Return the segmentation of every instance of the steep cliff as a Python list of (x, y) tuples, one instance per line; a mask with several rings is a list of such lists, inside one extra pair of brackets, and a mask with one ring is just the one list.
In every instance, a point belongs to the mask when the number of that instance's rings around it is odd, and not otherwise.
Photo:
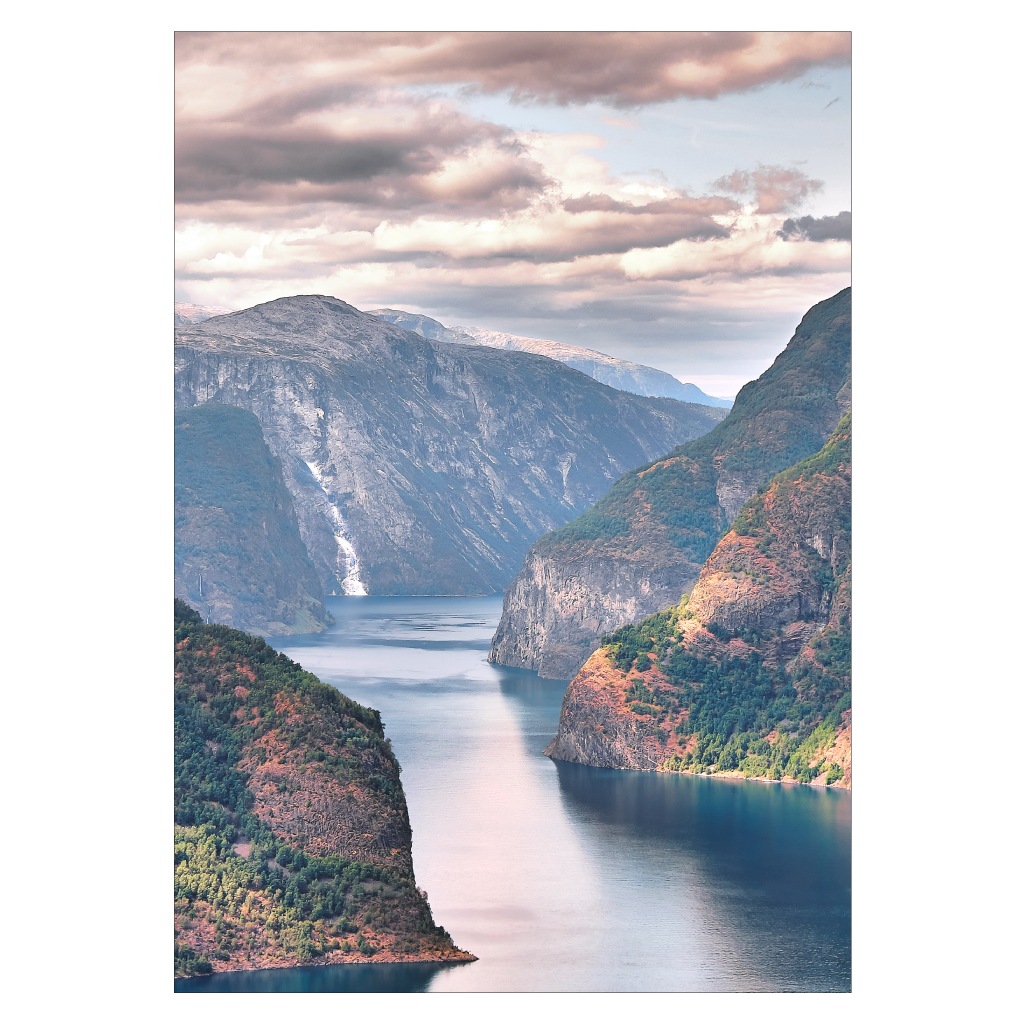
[(327, 593), (414, 594), (489, 594), (506, 587), (533, 539), (593, 504), (626, 468), (710, 430), (724, 415), (724, 410), (626, 394), (607, 387), (555, 361), (540, 356), (427, 340), (327, 296), (294, 296), (211, 319), (176, 332), (176, 407), (185, 408), (213, 401), (251, 410), (258, 418), (271, 451), (281, 459), (284, 478), (295, 505), (301, 535)]
[(284, 484), (280, 461), (271, 455), (256, 417), (243, 409), (213, 403), (175, 413), (175, 498), (174, 595), (194, 605), (213, 621), (267, 636), (321, 631), (327, 623), (323, 588), (300, 536), (291, 496)]
[(417, 888), (413, 872), (409, 818), (396, 761), (377, 712), (354, 703), (254, 637), (220, 625), (204, 625), (192, 608), (175, 600), (175, 975), (315, 963), (414, 960), (471, 960), (432, 919), (425, 894)]
[(376, 309), (368, 312), (382, 319), (420, 334), (424, 337), (461, 344), (475, 344), (511, 351), (531, 352), (557, 360), (607, 385), (630, 393), (652, 397), (670, 397), (681, 401), (723, 408), (730, 408), (733, 401), (707, 395), (693, 383), (683, 383), (667, 372), (578, 346), (546, 340), (529, 338), (473, 327), (446, 327), (437, 321), (425, 316), (392, 309)]
[(499, 664), (532, 669), (547, 678), (572, 678), (595, 649), (602, 635), (672, 604), (695, 584), (702, 565), (737, 512), (761, 484), (784, 468), (817, 451), (850, 405), (850, 292), (849, 288), (809, 309), (788, 345), (764, 375), (743, 387), (729, 416), (710, 433), (622, 476), (598, 503), (570, 523), (536, 540), (506, 594), (501, 619), (492, 644), (490, 660)]
[(546, 751), (553, 758), (599, 766), (728, 774), (850, 787), (852, 780), (851, 743), (851, 516), (852, 424), (847, 414), (820, 452), (779, 475), (745, 505), (704, 566), (691, 595), (675, 607), (608, 635), (571, 683), (565, 695), (558, 734)]

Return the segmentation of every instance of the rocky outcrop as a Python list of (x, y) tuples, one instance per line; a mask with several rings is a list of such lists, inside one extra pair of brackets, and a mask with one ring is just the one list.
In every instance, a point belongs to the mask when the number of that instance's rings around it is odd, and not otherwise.
[[(504, 601), (502, 618), (492, 643), (490, 661), (536, 670), (542, 678), (571, 679), (598, 645), (600, 637), (627, 622), (638, 621), (655, 609), (674, 603), (679, 598), (679, 558), (655, 566), (641, 559), (608, 555), (588, 547), (557, 563), (532, 548)], [(519, 629), (508, 628), (511, 621), (523, 624)]]
[(812, 307), (802, 320), (789, 344), (765, 374), (742, 389), (729, 416), (708, 434), (624, 475), (590, 511), (535, 542), (507, 592), (489, 657), (494, 663), (537, 670), (544, 677), (571, 678), (596, 648), (603, 634), (675, 603), (695, 585), (703, 563), (744, 502), (771, 476), (818, 450), (850, 405), (850, 289)]
[(284, 483), (280, 461), (270, 454), (256, 416), (242, 409), (213, 403), (175, 413), (175, 499), (174, 574), (175, 596), (200, 609), (207, 619), (264, 636), (316, 632), (325, 628), (327, 621), (323, 588), (301, 538), (291, 496)]
[(730, 408), (733, 400), (708, 396), (693, 383), (683, 383), (667, 372), (582, 347), (548, 340), (522, 337), (480, 328), (460, 326), (446, 327), (437, 321), (425, 316), (392, 309), (374, 309), (371, 314), (416, 332), (427, 338), (462, 344), (479, 345), (511, 351), (529, 352), (557, 360), (607, 385), (630, 393), (652, 397), (669, 397), (682, 401), (722, 408)]
[(834, 596), (845, 579), (851, 559), (851, 502), (852, 418), (847, 415), (819, 454), (773, 480), (771, 486), (744, 507), (701, 570), (700, 577), (689, 598), (688, 612), (706, 625), (729, 631), (753, 631), (763, 636), (801, 622), (826, 623), (830, 618)]
[(565, 693), (558, 734), (546, 751), (553, 758), (604, 767), (698, 771), (846, 786), (852, 785), (850, 685), (852, 425), (848, 415), (819, 453), (783, 474), (745, 505), (704, 566), (691, 595), (680, 606), (615, 632), (586, 662)]
[(369, 315), (330, 296), (294, 296), (209, 320), (176, 332), (176, 406), (181, 409), (213, 401), (251, 410), (258, 418), (271, 451), (281, 459), (283, 476), (294, 501), (300, 533), (327, 593), (412, 594), (490, 594), (507, 586), (533, 539), (592, 505), (627, 467), (712, 429), (724, 411), (617, 392), (555, 361), (540, 356), (430, 340)]
[(686, 749), (671, 731), (658, 725), (650, 716), (633, 714), (629, 708), (629, 689), (639, 680), (649, 687), (658, 688), (664, 677), (654, 668), (642, 673), (632, 670), (623, 674), (603, 649), (592, 655), (574, 679), (564, 700), (557, 734), (544, 753), (554, 759), (601, 767), (655, 770), (673, 752), (679, 753)]

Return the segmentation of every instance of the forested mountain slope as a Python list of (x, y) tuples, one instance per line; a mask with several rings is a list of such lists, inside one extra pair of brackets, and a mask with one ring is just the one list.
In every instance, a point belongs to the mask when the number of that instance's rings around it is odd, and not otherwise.
[(430, 340), (364, 313), (333, 297), (312, 295), (284, 298), (176, 330), (176, 408), (214, 402), (246, 408), (257, 416), (295, 504), (300, 533), (327, 593), (412, 594), (490, 594), (507, 586), (533, 539), (593, 505), (623, 471), (711, 430), (725, 410), (615, 391), (556, 361), (535, 355)]
[(393, 960), (471, 960), (433, 920), (425, 895), (417, 888), (413, 871), (409, 818), (396, 761), (377, 712), (355, 703), (255, 637), (220, 625), (204, 625), (193, 609), (175, 599), (175, 975), (301, 964)]
[(557, 735), (546, 752), (554, 758), (598, 766), (716, 773), (850, 787), (852, 783), (851, 636), (852, 627), (851, 508), (852, 424), (848, 414), (820, 452), (779, 475), (744, 507), (703, 568), (691, 595), (674, 607), (607, 635), (566, 691)]
[(543, 536), (532, 546), (505, 597), (502, 617), (491, 648), (490, 660), (499, 664), (536, 670), (546, 678), (572, 678), (597, 646), (601, 635), (673, 604), (695, 584), (702, 565), (744, 502), (772, 475), (819, 449), (851, 402), (850, 351), (850, 288), (810, 308), (787, 346), (764, 375), (742, 388), (728, 417), (711, 432), (625, 474), (597, 504), (565, 526)]
[(323, 588), (300, 536), (291, 496), (284, 484), (280, 462), (269, 453), (257, 417), (244, 409), (212, 403), (175, 413), (175, 538), (174, 557), (175, 595), (192, 604), (213, 621), (264, 635), (317, 632), (327, 625)]

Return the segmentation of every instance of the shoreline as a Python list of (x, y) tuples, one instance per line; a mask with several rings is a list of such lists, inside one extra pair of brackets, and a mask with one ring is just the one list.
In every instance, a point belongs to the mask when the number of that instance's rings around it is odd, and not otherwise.
[(760, 776), (746, 776), (734, 770), (713, 773), (695, 772), (688, 769), (675, 770), (663, 768), (659, 766), (652, 768), (640, 768), (617, 765), (595, 765), (580, 761), (571, 761), (545, 754), (551, 761), (561, 761), (567, 764), (578, 764), (586, 767), (605, 768), (613, 770), (633, 771), (671, 775), (687, 775), (695, 777), (737, 782), (751, 782), (786, 785), (825, 790), (840, 790), (852, 794), (852, 786), (845, 786), (837, 783), (830, 785), (803, 783), (793, 778), (771, 779)]
[(249, 973), (265, 970), (280, 970), (301, 967), (321, 967), (347, 965), (367, 965), (425, 963), (466, 963), (478, 961), (478, 956), (458, 949), (453, 955), (431, 956), (420, 955), (404, 956), (389, 954), (374, 954), (371, 958), (344, 952), (336, 959), (329, 954), (304, 963), (296, 962), (267, 964), (258, 966), (244, 967), (233, 965), (219, 969), (215, 966), (211, 972), (202, 974), (174, 974), (174, 981), (210, 977), (217, 974), (236, 973)]

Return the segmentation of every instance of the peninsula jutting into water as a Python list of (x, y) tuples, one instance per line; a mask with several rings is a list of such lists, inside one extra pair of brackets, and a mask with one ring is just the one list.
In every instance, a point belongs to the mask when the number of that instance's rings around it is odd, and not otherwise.
[(334, 973), (316, 982), (303, 972), (257, 971), (185, 982), (197, 991), (228, 985), (234, 991), (303, 990), (316, 985), (444, 991), (841, 991), (850, 987), (850, 834), (852, 801), (850, 792), (594, 768), (550, 760), (543, 751), (556, 731), (566, 682), (488, 664), (485, 657), (501, 608), (500, 595), (484, 598), (328, 598), (337, 625), (318, 635), (273, 638), (275, 647), (360, 703), (379, 709), (399, 761), (409, 809), (417, 883), (427, 890), (433, 915), (479, 961), (410, 974), (400, 965), (354, 975)]

